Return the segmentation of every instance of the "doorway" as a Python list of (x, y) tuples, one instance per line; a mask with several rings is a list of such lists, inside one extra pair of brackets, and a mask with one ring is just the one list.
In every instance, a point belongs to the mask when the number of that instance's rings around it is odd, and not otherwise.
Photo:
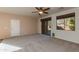
[(42, 34), (49, 35), (50, 37), (51, 33), (51, 17), (47, 17), (49, 18), (41, 19), (41, 28)]
[(11, 22), (11, 36), (16, 36), (20, 35), (20, 21), (15, 19), (12, 19)]

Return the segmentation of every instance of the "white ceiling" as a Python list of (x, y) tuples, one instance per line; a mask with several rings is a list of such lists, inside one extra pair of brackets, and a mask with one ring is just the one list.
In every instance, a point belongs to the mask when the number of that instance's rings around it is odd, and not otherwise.
[[(36, 10), (34, 7), (0, 7), (0, 12), (11, 13), (11, 14), (22, 15), (30, 16), (39, 17), (39, 15), (35, 13), (31, 13)], [(49, 13), (49, 15), (54, 13), (62, 11), (67, 9), (71, 9), (73, 7), (64, 7), (64, 9), (59, 7), (50, 7), (50, 10), (48, 11)]]

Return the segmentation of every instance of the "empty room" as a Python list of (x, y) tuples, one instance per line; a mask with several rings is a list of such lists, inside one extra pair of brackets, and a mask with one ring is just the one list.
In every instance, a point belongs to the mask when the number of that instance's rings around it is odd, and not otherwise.
[(0, 52), (79, 52), (79, 25), (78, 27), (79, 23), (79, 8), (77, 7), (0, 7)]

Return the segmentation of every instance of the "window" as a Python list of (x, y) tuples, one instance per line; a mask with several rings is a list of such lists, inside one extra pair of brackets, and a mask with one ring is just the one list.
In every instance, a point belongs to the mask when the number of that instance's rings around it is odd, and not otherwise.
[(75, 17), (69, 17), (71, 18), (66, 18), (65, 21), (65, 30), (67, 30), (74, 31), (75, 29)]
[(56, 25), (57, 29), (57, 30), (61, 30), (74, 31), (75, 29), (75, 13), (72, 13), (64, 15), (60, 16), (57, 16), (57, 27)]
[(64, 19), (58, 19), (57, 22), (57, 29), (60, 30), (64, 30)]

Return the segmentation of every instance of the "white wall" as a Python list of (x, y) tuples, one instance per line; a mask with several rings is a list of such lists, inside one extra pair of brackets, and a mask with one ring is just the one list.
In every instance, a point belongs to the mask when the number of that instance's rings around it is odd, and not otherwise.
[[(76, 42), (74, 43), (79, 43), (79, 8), (75, 8), (73, 9), (67, 10), (54, 14), (47, 16), (45, 17), (47, 17), (51, 16), (52, 18), (52, 32), (51, 33), (55, 32), (53, 33), (55, 33), (55, 37), (69, 41)], [(76, 26), (75, 31), (68, 31), (60, 30), (56, 30), (56, 16), (63, 15), (64, 14), (73, 13), (71, 12), (75, 12), (75, 28)], [(41, 24), (39, 20), (38, 22), (38, 26), (39, 24), (38, 29), (39, 27), (38, 33), (42, 33), (41, 32), (40, 28), (41, 30)]]
[[(37, 18), (30, 16), (25, 16), (19, 15), (11, 14), (0, 12), (0, 39), (3, 39), (8, 38), (16, 35), (13, 34), (19, 35), (17, 34), (23, 35), (27, 35), (36, 34), (37, 32)], [(15, 20), (15, 22), (13, 21), (12, 22), (11, 24), (11, 20), (14, 20)], [(18, 20), (19, 22), (17, 23), (16, 24), (17, 21), (16, 20)], [(16, 26), (18, 28), (13, 28)], [(20, 24), (18, 23), (20, 22)], [(11, 25), (12, 23), (12, 27)], [(19, 32), (20, 30), (20, 34)]]
[(41, 33), (41, 22), (39, 18), (37, 22), (38, 22), (37, 28), (39, 29), (37, 29), (38, 33)]

